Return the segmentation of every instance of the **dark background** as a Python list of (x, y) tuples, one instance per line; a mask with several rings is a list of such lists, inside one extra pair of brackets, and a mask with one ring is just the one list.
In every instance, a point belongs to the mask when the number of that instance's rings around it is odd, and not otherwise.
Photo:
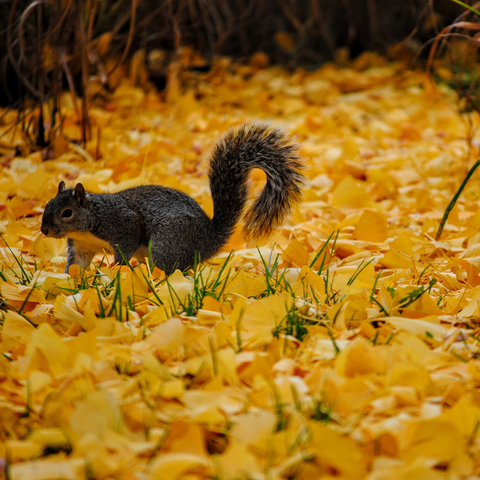
[[(254, 52), (264, 51), (270, 63), (283, 65), (292, 70), (300, 66), (312, 69), (333, 58), (343, 48), (343, 58), (354, 58), (367, 50), (379, 52), (391, 58), (400, 54), (412, 65), (424, 68), (431, 48), (439, 34), (458, 19), (479, 22), (477, 16), (451, 0), (141, 0), (51, 0), (43, 2), (28, 0), (0, 0), (0, 106), (14, 108), (21, 112), (49, 101), (53, 121), (59, 116), (58, 100), (61, 92), (67, 90), (83, 99), (82, 117), (88, 123), (88, 101), (83, 94), (91, 77), (96, 75), (108, 89), (107, 75), (117, 66), (130, 59), (135, 52), (143, 51), (146, 69), (157, 88), (162, 89), (166, 85), (168, 64), (174, 59), (179, 47), (189, 46), (201, 54), (203, 61), (191, 68), (208, 70), (217, 55), (228, 55), (241, 62), (247, 61)], [(54, 124), (46, 137), (42, 113), (39, 108), (34, 144), (44, 147), (54, 135)], [(163, 56), (159, 66), (154, 67), (147, 62), (151, 51), (161, 51)], [(462, 32), (471, 39), (476, 30)], [(477, 54), (474, 48), (467, 56), (474, 59)], [(85, 128), (83, 142), (89, 136)]]

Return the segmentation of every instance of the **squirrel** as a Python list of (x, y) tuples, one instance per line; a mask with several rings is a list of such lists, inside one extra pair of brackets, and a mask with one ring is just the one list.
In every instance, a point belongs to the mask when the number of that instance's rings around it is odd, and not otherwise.
[[(214, 209), (213, 218), (208, 217), (196, 201), (182, 191), (158, 185), (137, 186), (115, 193), (96, 194), (86, 192), (81, 182), (73, 188), (66, 188), (64, 180), (59, 183), (57, 196), (47, 203), (42, 219), (41, 232), (48, 237), (68, 239), (66, 274), (73, 263), (86, 268), (96, 254), (104, 250), (114, 253), (114, 262), (122, 264), (134, 256), (144, 262), (150, 250), (152, 263), (170, 274), (176, 268), (184, 270), (194, 265), (195, 259), (206, 260), (215, 255), (228, 241), (238, 221), (243, 217), (245, 222), (245, 237), (251, 239), (268, 236), (276, 227), (280, 226), (295, 204), (300, 201), (304, 177), (302, 173), (304, 165), (298, 154), (298, 146), (281, 131), (262, 124), (245, 125), (231, 130), (216, 145), (211, 156), (208, 174)], [(248, 193), (248, 175), (254, 167), (266, 172), (267, 181), (262, 191), (249, 210), (244, 214)]]

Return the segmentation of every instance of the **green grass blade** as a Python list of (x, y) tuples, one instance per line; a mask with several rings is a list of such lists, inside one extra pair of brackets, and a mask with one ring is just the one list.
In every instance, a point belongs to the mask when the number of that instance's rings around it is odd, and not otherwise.
[(327, 247), (329, 243), (335, 232), (336, 231), (332, 231), (332, 232), (324, 244), (315, 257), (312, 261), (309, 266), (311, 268), (313, 268), (313, 266), (320, 257), (324, 251)]
[(372, 263), (374, 259), (370, 259), (369, 261), (364, 264), (363, 265), (364, 260), (362, 260), (362, 261), (350, 279), (348, 280), (347, 285), (352, 285), (356, 279), (362, 272), (365, 268), (366, 268)]
[(453, 2), (458, 4), (474, 13), (478, 16), (480, 17), (480, 11), (467, 4), (460, 0), (450, 0)]
[[(458, 199), (465, 187), (468, 181), (475, 171), (480, 165), (480, 159), (475, 162), (475, 163), (469, 171), (463, 181), (456, 193), (446, 208), (442, 218), (438, 229), (436, 233), (435, 239), (438, 241), (442, 235), (444, 227), (447, 221), (449, 215), (451, 211), (454, 207)], [(456, 1), (458, 0), (451, 0)]]

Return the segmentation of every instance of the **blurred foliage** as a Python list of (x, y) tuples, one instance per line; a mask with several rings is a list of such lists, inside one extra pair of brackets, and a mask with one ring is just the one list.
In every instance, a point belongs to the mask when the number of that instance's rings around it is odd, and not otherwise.
[[(270, 62), (283, 64), (290, 68), (301, 66), (317, 66), (333, 57), (340, 61), (369, 49), (388, 53), (395, 46), (395, 54), (414, 60), (423, 43), (436, 35), (463, 11), (463, 7), (449, 0), (411, 0), (404, 2), (383, 2), (379, 0), (345, 0), (334, 2), (323, 0), (164, 0), (157, 1), (118, 0), (14, 0), (0, 3), (0, 105), (12, 107), (20, 111), (19, 122), (33, 117), (28, 113), (37, 110), (35, 134), (31, 143), (41, 148), (51, 143), (61, 125), (62, 117), (59, 108), (59, 96), (62, 91), (69, 90), (77, 107), (77, 117), (82, 126), (82, 143), (91, 137), (88, 115), (88, 106), (92, 96), (103, 90), (107, 92), (116, 86), (110, 77), (123, 62), (139, 51), (135, 61), (143, 63), (150, 78), (158, 87), (163, 88), (167, 82), (169, 65), (177, 59), (181, 47), (193, 46), (202, 59), (187, 62), (191, 68), (208, 70), (217, 56), (226, 54), (240, 60), (260, 51), (265, 52)], [(48, 101), (50, 124), (46, 124), (43, 110), (37, 109)], [(340, 48), (346, 55), (337, 56)], [(82, 98), (78, 107), (76, 98)]]

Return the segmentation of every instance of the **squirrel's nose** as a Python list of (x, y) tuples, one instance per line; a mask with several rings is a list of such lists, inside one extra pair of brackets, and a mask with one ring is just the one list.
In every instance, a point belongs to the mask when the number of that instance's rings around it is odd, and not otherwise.
[(48, 226), (47, 226), (43, 224), (42, 224), (41, 228), (41, 232), (46, 236), (48, 236), (49, 230)]

